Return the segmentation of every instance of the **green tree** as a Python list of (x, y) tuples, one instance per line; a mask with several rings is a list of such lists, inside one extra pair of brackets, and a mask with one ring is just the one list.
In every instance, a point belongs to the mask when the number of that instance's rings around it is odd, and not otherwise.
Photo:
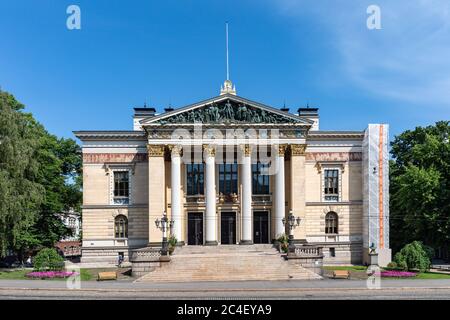
[(0, 91), (0, 255), (5, 255), (7, 249), (14, 249), (20, 254), (25, 250), (42, 246), (50, 247), (63, 236), (70, 234), (70, 230), (63, 225), (57, 214), (70, 209), (79, 210), (81, 202), (81, 150), (74, 140), (61, 138), (52, 135), (28, 113), (22, 111), (24, 106), (8, 93)]
[(4, 256), (8, 248), (26, 247), (31, 244), (35, 244), (35, 239), (27, 231), (34, 225), (43, 200), (44, 187), (38, 183), (39, 168), (40, 164), (36, 156), (39, 149), (39, 139), (36, 135), (37, 129), (31, 115), (20, 112), (24, 107), (10, 94), (0, 91), (0, 255)]
[(397, 266), (402, 269), (407, 270), (418, 270), (422, 272), (429, 270), (431, 262), (428, 254), (422, 242), (418, 241), (415, 241), (406, 245), (394, 256), (394, 260)]
[(70, 235), (71, 230), (64, 226), (56, 214), (66, 211), (70, 209), (79, 210), (81, 199), (80, 185), (78, 178), (81, 172), (81, 154), (79, 146), (72, 139), (59, 139), (55, 136), (48, 134), (42, 126), (40, 139), (41, 145), (38, 155), (38, 159), (41, 164), (39, 174), (39, 183), (44, 186), (45, 191), (44, 196), (44, 200), (41, 206), (40, 214), (34, 226), (38, 238), (41, 245), (50, 247), (63, 236)]
[(433, 248), (442, 248), (448, 251), (450, 239), (450, 148), (449, 140), (450, 130), (449, 121), (440, 121), (433, 126), (419, 127), (412, 131), (406, 131), (395, 138), (391, 145), (391, 152), (393, 159), (390, 164), (391, 182), (390, 186), (391, 238), (391, 247), (397, 252), (404, 244), (417, 240), (421, 240)]

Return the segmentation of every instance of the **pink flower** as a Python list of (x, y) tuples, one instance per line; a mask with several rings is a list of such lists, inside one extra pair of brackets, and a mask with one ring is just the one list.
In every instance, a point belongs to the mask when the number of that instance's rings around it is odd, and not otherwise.
[(39, 271), (37, 272), (31, 272), (26, 275), (27, 277), (34, 278), (50, 278), (48, 279), (57, 278), (66, 278), (72, 276), (80, 274), (76, 272), (58, 271)]
[(382, 271), (381, 274), (382, 277), (414, 277), (418, 274), (413, 272), (400, 271), (396, 271), (390, 270), (392, 271)]

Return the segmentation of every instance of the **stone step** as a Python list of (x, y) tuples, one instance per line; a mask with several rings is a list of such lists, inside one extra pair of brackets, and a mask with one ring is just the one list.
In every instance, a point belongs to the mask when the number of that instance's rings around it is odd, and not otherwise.
[(165, 282), (208, 281), (234, 281), (257, 280), (277, 280), (300, 279), (320, 279), (321, 277), (313, 272), (299, 266), (290, 265), (279, 253), (272, 245), (253, 245), (249, 246), (232, 245), (228, 246), (216, 246), (210, 247), (188, 246), (177, 248), (171, 258), (171, 262), (162, 265), (161, 268), (156, 268), (136, 281)]

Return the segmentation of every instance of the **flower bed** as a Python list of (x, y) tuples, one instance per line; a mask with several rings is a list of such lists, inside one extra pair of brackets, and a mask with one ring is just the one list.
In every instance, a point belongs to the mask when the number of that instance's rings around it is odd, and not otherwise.
[(38, 272), (34, 271), (36, 272), (31, 272), (25, 275), (28, 276), (26, 277), (37, 279), (48, 279), (61, 278), (65, 278), (80, 274), (77, 272), (57, 271), (48, 271)]
[(406, 278), (414, 277), (418, 274), (414, 272), (398, 271), (390, 270), (388, 271), (382, 271), (381, 273), (381, 277), (385, 277)]

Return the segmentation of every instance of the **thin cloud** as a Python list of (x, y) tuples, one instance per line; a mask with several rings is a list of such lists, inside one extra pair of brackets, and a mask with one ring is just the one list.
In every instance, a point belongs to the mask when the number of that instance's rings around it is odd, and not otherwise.
[[(378, 0), (366, 1), (322, 1), (318, 2), (308, 1), (280, 0), (272, 3), (279, 9), (281, 14), (295, 18), (308, 17), (310, 22), (312, 14), (315, 22), (324, 26), (331, 36), (341, 60), (341, 74), (358, 87), (378, 96), (383, 96), (415, 104), (426, 104), (434, 109), (450, 108), (450, 2), (446, 0), (419, 0), (397, 1)], [(382, 30), (368, 30), (366, 26), (367, 7), (372, 4), (378, 5), (381, 9)]]

